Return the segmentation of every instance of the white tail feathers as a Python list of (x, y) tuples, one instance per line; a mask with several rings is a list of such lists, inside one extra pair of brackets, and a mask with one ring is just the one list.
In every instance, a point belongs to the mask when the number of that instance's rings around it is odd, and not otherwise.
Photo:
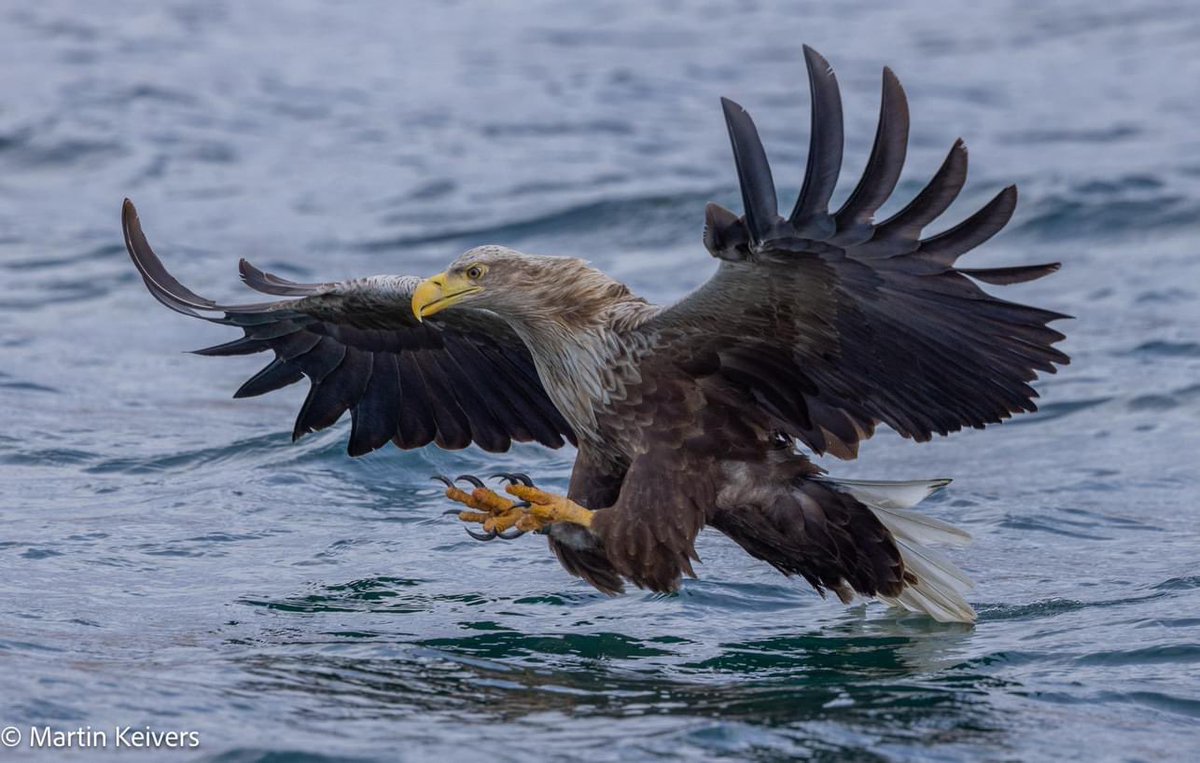
[(962, 595), (973, 587), (973, 582), (944, 555), (923, 544), (932, 543), (963, 545), (970, 541), (970, 534), (943, 522), (910, 509), (949, 483), (948, 479), (935, 480), (899, 482), (836, 480), (829, 480), (867, 506), (891, 533), (899, 549), (906, 571), (917, 578), (918, 583), (907, 585), (895, 598), (879, 597), (885, 603), (913, 611), (926, 613), (941, 622), (975, 622), (976, 613)]

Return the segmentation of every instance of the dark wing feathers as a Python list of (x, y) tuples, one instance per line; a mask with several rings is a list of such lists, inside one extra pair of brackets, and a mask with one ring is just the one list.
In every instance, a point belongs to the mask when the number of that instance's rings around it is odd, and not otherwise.
[(242, 398), (258, 396), (283, 388), (299, 381), (303, 378), (303, 373), (297, 365), (280, 357), (276, 358), (244, 383), (234, 394), (234, 398)]
[(844, 142), (843, 117), (841, 97), (833, 69), (821, 55), (807, 45), (803, 48), (812, 96), (810, 145), (806, 172), (801, 191), (789, 219), (792, 225), (804, 236), (814, 238), (832, 233), (833, 225), (828, 214), (828, 206), (840, 175)]
[[(876, 225), (873, 242), (916, 242), (924, 228), (946, 211), (956, 198), (965, 184), (968, 164), (968, 153), (963, 139), (957, 139), (953, 145), (943, 163), (928, 184), (902, 209), (890, 218)], [(894, 245), (889, 247), (891, 255), (896, 253)]]
[(286, 360), (294, 360), (307, 354), (322, 341), (323, 337), (319, 334), (308, 331), (303, 331), (298, 328), (294, 331), (278, 336), (271, 345), (279, 358)]
[(962, 222), (943, 232), (921, 241), (916, 254), (922, 258), (946, 267), (953, 265), (959, 256), (985, 242), (997, 233), (1007, 224), (1015, 210), (1017, 199), (1017, 188), (1011, 185), (1002, 190), (982, 208)]
[(341, 283), (301, 284), (261, 271), (244, 260), (238, 265), (244, 283), (261, 292), (300, 299), (244, 305), (222, 305), (194, 293), (169, 274), (146, 240), (133, 205), (126, 200), (123, 215), (126, 243), (133, 261), (153, 296), (174, 311), (242, 329), (244, 337), (195, 352), (202, 355), (221, 356), (273, 351), (276, 358), (239, 388), (236, 397), (261, 395), (307, 378), (311, 386), (292, 429), (294, 438), (333, 425), (347, 410), (353, 418), (348, 449), (351, 455), (365, 454), (391, 441), (403, 448), (417, 448), (434, 441), (445, 448), (462, 448), (474, 442), (488, 451), (506, 451), (513, 441), (535, 441), (553, 448), (575, 440), (572, 431), (541, 386), (528, 349), (509, 327), (491, 314), (468, 310), (449, 311), (418, 324), (407, 304), (419, 278), (384, 277)]
[[(404, 350), (397, 354), (400, 391), (405, 403), (400, 410), (399, 425), (393, 441), (401, 449), (411, 449), (433, 441), (437, 433), (428, 389), (417, 368), (414, 350)], [(521, 436), (521, 432), (513, 429), (510, 433), (514, 439), (527, 441), (531, 438)]]
[(251, 288), (262, 293), (283, 296), (312, 296), (328, 290), (334, 286), (330, 283), (316, 284), (303, 284), (291, 281), (260, 270), (243, 258), (239, 262), (239, 272), (244, 283)]
[(884, 71), (881, 112), (874, 144), (863, 176), (840, 209), (830, 214), (829, 203), (841, 167), (843, 138), (841, 101), (834, 75), (824, 59), (807, 47), (805, 55), (813, 97), (812, 128), (806, 177), (794, 209), (786, 221), (778, 216), (772, 177), (753, 122), (745, 111), (726, 100), (724, 106), (747, 214), (741, 218), (713, 206), (707, 212), (705, 244), (722, 261), (715, 276), (692, 295), (658, 314), (644, 329), (671, 338), (663, 347), (678, 354), (680, 370), (706, 356), (718, 359), (691, 373), (719, 377), (757, 407), (770, 423), (820, 451), (850, 458), (879, 422), (920, 441), (967, 426), (981, 427), (1036, 408), (1030, 380), (1070, 360), (1052, 345), (1064, 337), (1046, 324), (1067, 316), (998, 299), (981, 290), (975, 281), (1001, 285), (1032, 280), (1058, 270), (1058, 264), (956, 270), (956, 259), (994, 236), (1012, 217), (1017, 197), (1015, 186), (1006, 188), (976, 213), (941, 233), (921, 240), (921, 232), (953, 203), (965, 183), (968, 156), (961, 140), (956, 142), (934, 178), (905, 208), (878, 225), (872, 217), (895, 189), (904, 163), (910, 116), (903, 89), (891, 70)]
[(323, 383), (342, 363), (349, 348), (326, 339), (327, 345), (318, 348), (314, 355), (306, 373), (312, 382), (305, 400), (295, 421), (292, 435), (294, 441), (305, 434), (318, 431), (334, 424), (346, 410), (346, 406), (340, 402), (336, 385)]
[(362, 393), (354, 404), (352, 412), (352, 425), (348, 451), (351, 456), (363, 455), (379, 448), (386, 444), (395, 436), (399, 423), (400, 391), (397, 364), (393, 353), (380, 352), (370, 354), (371, 370)]
[(237, 339), (217, 345), (192, 351), (193, 354), (208, 356), (228, 356), (252, 354), (270, 349), (270, 345), (264, 340), (244, 336)]
[(731, 142), (744, 205), (746, 226), (751, 230), (754, 238), (760, 241), (768, 238), (776, 225), (778, 204), (775, 189), (766, 155), (755, 125), (743, 108), (729, 99), (721, 98), (722, 105)]
[(958, 269), (959, 272), (970, 277), (975, 280), (995, 285), (1008, 285), (1035, 280), (1055, 272), (1061, 268), (1060, 263), (1049, 263), (1049, 264), (981, 269)]
[(841, 208), (833, 215), (838, 233), (836, 239), (839, 244), (859, 243), (870, 238), (873, 231), (873, 217), (876, 211), (891, 195), (900, 177), (906, 156), (909, 128), (909, 114), (906, 96), (899, 81), (890, 69), (884, 68), (880, 117), (874, 142), (865, 171), (858, 184)]

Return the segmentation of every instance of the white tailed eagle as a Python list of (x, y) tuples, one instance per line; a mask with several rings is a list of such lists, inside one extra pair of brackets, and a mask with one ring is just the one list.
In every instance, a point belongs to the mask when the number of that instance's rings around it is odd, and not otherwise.
[(471, 493), (446, 480), (448, 497), (466, 506), (459, 519), (481, 525), (483, 539), (542, 532), (565, 569), (607, 593), (620, 592), (625, 582), (656, 591), (674, 591), (697, 559), (693, 541), (706, 524), (722, 532), (753, 556), (840, 598), (872, 597), (946, 621), (973, 621), (975, 613), (962, 596), (971, 581), (928, 542), (964, 542), (966, 533), (911, 509), (946, 480), (893, 483), (832, 480), (794, 446), (849, 460), (880, 423), (917, 442), (1035, 410), (1032, 380), (1069, 360), (1052, 346), (1064, 336), (1047, 325), (1061, 314), (994, 298), (977, 284), (1016, 284), (1052, 273), (1058, 264), (980, 269), (958, 268), (956, 260), (997, 233), (1013, 214), (1017, 192), (1011, 185), (965, 221), (927, 238), (921, 232), (947, 209), (966, 181), (967, 151), (957, 141), (933, 178), (904, 209), (878, 223), (873, 216), (898, 184), (910, 129), (906, 97), (895, 75), (885, 68), (880, 121), (865, 173), (842, 205), (829, 209), (842, 162), (843, 122), (839, 88), (826, 60), (805, 47), (813, 104), (807, 169), (798, 199), (785, 217), (779, 213), (772, 174), (755, 126), (740, 105), (722, 100), (745, 212), (742, 216), (708, 204), (703, 242), (720, 264), (709, 282), (670, 307), (655, 306), (579, 259), (529, 255), (499, 246), (474, 247), (434, 277), (376, 276), (341, 282), (300, 284), (239, 264), (244, 283), (259, 292), (291, 299), (225, 306), (196, 295), (170, 275), (147, 243), (131, 202), (123, 214), (127, 249), (154, 297), (177, 312), (242, 329), (244, 336), (198, 354), (235, 355), (271, 351), (275, 358), (234, 395), (256, 396), (308, 378), (310, 388), (293, 430), (295, 437), (330, 426), (350, 411), (349, 453), (355, 457), (388, 444), (505, 451), (513, 441), (579, 448), (566, 496), (544, 492), (523, 474), (507, 474), (506, 496), (465, 475)]

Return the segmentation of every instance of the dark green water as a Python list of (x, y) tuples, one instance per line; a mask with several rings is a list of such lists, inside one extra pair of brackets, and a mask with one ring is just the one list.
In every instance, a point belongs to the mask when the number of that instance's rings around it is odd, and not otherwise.
[[(77, 749), (77, 759), (268, 761), (759, 759), (878, 760), (1192, 760), (1200, 747), (1200, 469), (1200, 21), (1186, 2), (1158, 3), (811, 4), (807, 3), (373, 4), (186, 2), (20, 4), (0, 9), (0, 507), (0, 726), (197, 731), (201, 747), (172, 753)], [(1071, 367), (1040, 383), (1043, 411), (1004, 426), (919, 446), (882, 432), (854, 464), (826, 463), (837, 475), (884, 479), (955, 477), (927, 511), (970, 530), (976, 542), (956, 557), (977, 580), (975, 629), (829, 602), (756, 563), (715, 533), (702, 535), (700, 576), (676, 596), (603, 597), (563, 573), (539, 539), (478, 545), (438, 514), (445, 506), (427, 475), (519, 469), (562, 489), (573, 454), (523, 447), (506, 454), (383, 451), (357, 461), (345, 457), (346, 425), (290, 444), (300, 387), (251, 401), (228, 399), (261, 359), (212, 360), (181, 354), (231, 335), (168, 313), (146, 295), (121, 247), (119, 201), (135, 198), (152, 241), (185, 282), (217, 298), (238, 298), (237, 257), (303, 281), (376, 273), (433, 273), (463, 249), (486, 242), (589, 259), (656, 301), (669, 301), (704, 280), (714, 266), (698, 243), (705, 200), (739, 205), (717, 96), (736, 97), (757, 117), (784, 188), (798, 184), (808, 137), (801, 42), (816, 45), (839, 70), (847, 111), (847, 183), (865, 161), (876, 117), (879, 68), (891, 64), (907, 87), (914, 119), (908, 171), (893, 206), (912, 195), (960, 134), (971, 148), (972, 175), (956, 218), (1015, 181), (1022, 199), (1012, 226), (972, 257), (972, 266), (1063, 260), (1062, 273), (1008, 293), (1069, 314)], [(20, 759), (63, 757), (23, 747)]]

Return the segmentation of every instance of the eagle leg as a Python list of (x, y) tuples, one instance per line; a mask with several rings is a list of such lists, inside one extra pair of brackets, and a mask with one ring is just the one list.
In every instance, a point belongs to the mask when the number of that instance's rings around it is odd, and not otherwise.
[[(507, 482), (506, 492), (521, 500), (513, 501), (485, 487), (479, 479), (471, 475), (461, 475), (453, 481), (441, 476), (433, 477), (447, 485), (445, 497), (468, 507), (471, 511), (449, 510), (446, 514), (455, 514), (462, 522), (481, 524), (483, 534), (467, 529), (468, 534), (477, 540), (488, 541), (498, 538), (510, 540), (530, 532), (544, 532), (549, 525), (556, 523), (568, 523), (590, 528), (594, 513), (565, 497), (548, 493), (536, 487), (527, 475), (502, 473), (494, 476)], [(470, 493), (456, 486), (457, 481), (466, 481), (475, 487)]]
[(584, 507), (565, 497), (545, 492), (531, 485), (517, 484), (509, 484), (505, 489), (508, 493), (521, 499), (529, 506), (524, 519), (516, 525), (519, 529), (541, 531), (553, 523), (566, 523), (579, 525), (587, 528), (591, 526), (595, 512)]
[(466, 523), (477, 523), (482, 525), (483, 533), (477, 533), (467, 528), (467, 532), (471, 537), (481, 541), (488, 541), (498, 538), (509, 540), (519, 537), (528, 531), (518, 527), (516, 532), (510, 532), (525, 516), (529, 504), (510, 500), (485, 487), (482, 481), (472, 475), (462, 475), (454, 481), (465, 481), (476, 487), (469, 493), (461, 489), (445, 477), (437, 476), (433, 478), (447, 484), (446, 497), (454, 501), (465, 505), (474, 511), (462, 511), (452, 510), (446, 513), (456, 514), (460, 520)]

